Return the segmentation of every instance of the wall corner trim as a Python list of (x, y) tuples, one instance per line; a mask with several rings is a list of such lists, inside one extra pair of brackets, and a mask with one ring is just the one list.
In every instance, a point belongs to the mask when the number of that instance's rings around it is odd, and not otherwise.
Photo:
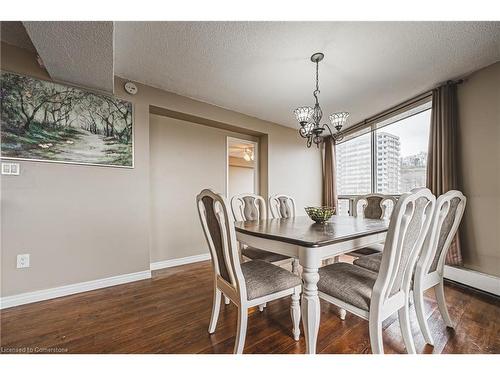
[(499, 296), (500, 296), (500, 278), (495, 276), (490, 275), (469, 269), (460, 267), (445, 266), (444, 273), (445, 278), (477, 289)]
[(0, 309), (5, 309), (11, 307), (37, 302), (84, 292), (104, 288), (122, 284), (151, 278), (151, 271), (148, 270), (138, 272), (114, 276), (106, 278), (77, 283), (53, 288), (7, 296), (0, 298)]
[(210, 259), (210, 253), (202, 254), (191, 256), (181, 258), (171, 259), (163, 261), (154, 262), (150, 264), (150, 269), (155, 270), (173, 267), (197, 262), (205, 261)]

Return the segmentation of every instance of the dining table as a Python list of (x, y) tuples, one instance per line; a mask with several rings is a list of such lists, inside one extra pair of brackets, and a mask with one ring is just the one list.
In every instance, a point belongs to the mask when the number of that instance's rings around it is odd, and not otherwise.
[(236, 237), (239, 242), (248, 246), (296, 258), (302, 267), (303, 290), (301, 300), (301, 308), (306, 347), (306, 353), (316, 353), (316, 346), (320, 322), (320, 304), (318, 293), (319, 270), (324, 260), (333, 258), (346, 253), (383, 242), (385, 239), (389, 224), (389, 220), (381, 219), (368, 219), (360, 217), (335, 215), (325, 223), (315, 223), (307, 216), (298, 216), (290, 218), (241, 221), (235, 223)]

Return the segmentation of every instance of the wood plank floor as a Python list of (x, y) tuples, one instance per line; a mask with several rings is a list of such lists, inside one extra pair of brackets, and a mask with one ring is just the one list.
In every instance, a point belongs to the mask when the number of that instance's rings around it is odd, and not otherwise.
[[(212, 273), (209, 261), (154, 272), (151, 279), (7, 309), (1, 312), (0, 344), (4, 352), (13, 348), (39, 348), (71, 353), (232, 353), (236, 328), (236, 309), (234, 305), (222, 306), (216, 333), (211, 335), (207, 333), (212, 301)], [(425, 344), (416, 324), (412, 327), (418, 353), (500, 353), (500, 304), (499, 299), (452, 284), (446, 284), (446, 296), (451, 317), (455, 325), (455, 329), (446, 328), (439, 314), (432, 291), (426, 295), (426, 308), (429, 318), (429, 324), (435, 340), (435, 347)], [(288, 298), (269, 303), (264, 312), (251, 310), (244, 353), (305, 353), (304, 336), (296, 343), (291, 336), (291, 324)], [(348, 313), (345, 321), (339, 320), (336, 308), (322, 301), (321, 308), (321, 323), (317, 347), (319, 353), (370, 353), (367, 322)], [(391, 317), (384, 322), (384, 344), (386, 353), (405, 353), (397, 319)], [(412, 309), (412, 321), (416, 322), (416, 316)]]

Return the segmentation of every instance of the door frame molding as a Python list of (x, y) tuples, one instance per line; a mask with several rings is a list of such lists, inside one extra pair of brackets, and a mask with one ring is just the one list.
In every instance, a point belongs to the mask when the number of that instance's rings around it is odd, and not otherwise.
[(260, 194), (260, 179), (259, 156), (259, 144), (258, 142), (232, 136), (226, 136), (225, 149), (225, 195), (228, 200), (231, 198), (228, 196), (229, 190), (229, 146), (231, 142), (235, 142), (247, 144), (254, 146), (254, 162), (255, 166), (254, 171), (254, 194)]

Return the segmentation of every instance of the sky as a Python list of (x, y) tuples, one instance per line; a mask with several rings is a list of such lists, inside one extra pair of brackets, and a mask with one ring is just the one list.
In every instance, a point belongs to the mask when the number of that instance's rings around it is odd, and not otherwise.
[(427, 152), (428, 146), (429, 132), (431, 111), (430, 109), (418, 114), (382, 128), (381, 131), (396, 135), (400, 137), (401, 145), (401, 157), (417, 154), (422, 151)]

